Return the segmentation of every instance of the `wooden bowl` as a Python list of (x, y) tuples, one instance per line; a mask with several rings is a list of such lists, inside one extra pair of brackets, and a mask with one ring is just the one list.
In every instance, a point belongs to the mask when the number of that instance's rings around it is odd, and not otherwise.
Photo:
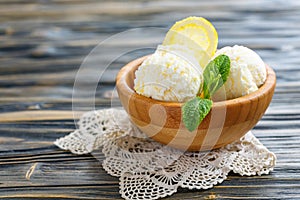
[(124, 108), (130, 117), (133, 123), (142, 131), (154, 140), (181, 150), (194, 151), (210, 150), (224, 146), (237, 140), (253, 128), (263, 115), (270, 104), (274, 91), (276, 83), (276, 77), (274, 71), (267, 65), (267, 78), (264, 84), (257, 91), (245, 96), (230, 100), (215, 102), (210, 112), (195, 131), (189, 132), (182, 123), (181, 110), (182, 103), (158, 101), (138, 94), (133, 90), (135, 74), (135, 71), (147, 56), (145, 56), (129, 63), (121, 69), (117, 76), (116, 85), (120, 100)]

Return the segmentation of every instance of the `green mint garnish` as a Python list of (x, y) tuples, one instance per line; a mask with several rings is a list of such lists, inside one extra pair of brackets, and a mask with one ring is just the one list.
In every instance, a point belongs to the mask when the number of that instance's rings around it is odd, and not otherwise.
[(186, 128), (191, 132), (195, 130), (210, 111), (213, 103), (210, 98), (226, 81), (229, 75), (230, 69), (230, 60), (228, 56), (224, 55), (219, 55), (207, 65), (203, 73), (204, 82), (203, 85), (203, 97), (205, 98), (196, 97), (188, 101), (182, 106), (182, 110), (183, 122)]
[(198, 127), (201, 122), (209, 112), (212, 106), (212, 101), (209, 99), (201, 99), (200, 97), (196, 97), (191, 100), (186, 102), (183, 106), (182, 109), (183, 117), (183, 121), (187, 129), (192, 132), (194, 130)]
[(217, 57), (208, 64), (205, 68), (203, 74), (204, 81), (203, 86), (204, 98), (205, 98), (209, 99), (226, 81), (228, 77), (230, 70), (230, 60), (228, 56), (224, 55), (220, 55)]

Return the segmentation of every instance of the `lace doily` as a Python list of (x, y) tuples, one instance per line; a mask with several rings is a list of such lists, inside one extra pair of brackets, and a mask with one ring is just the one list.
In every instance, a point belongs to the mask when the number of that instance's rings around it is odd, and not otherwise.
[(191, 189), (207, 189), (224, 181), (230, 171), (246, 176), (267, 174), (272, 171), (276, 161), (276, 156), (260, 143), (258, 139), (250, 132), (249, 132), (239, 141), (209, 152), (184, 152), (158, 143), (148, 138), (131, 123), (126, 113), (123, 109), (102, 109), (104, 110), (92, 111), (84, 114), (78, 122), (78, 129), (66, 136), (55, 141), (54, 144), (62, 149), (70, 151), (75, 154), (84, 154), (91, 153), (97, 158), (97, 150), (101, 150), (105, 157), (103, 163), (103, 167), (110, 175), (120, 177), (120, 193), (123, 198), (136, 200), (147, 199), (156, 199), (170, 195), (176, 192), (179, 187)]

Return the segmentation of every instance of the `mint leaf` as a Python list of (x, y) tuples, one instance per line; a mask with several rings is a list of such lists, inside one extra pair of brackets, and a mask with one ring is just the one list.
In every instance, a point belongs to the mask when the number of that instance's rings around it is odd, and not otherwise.
[(182, 108), (183, 122), (185, 126), (190, 132), (194, 131), (209, 112), (212, 106), (212, 101), (209, 99), (201, 99), (200, 97), (196, 97), (189, 101), (188, 101), (184, 104)]
[(203, 75), (204, 81), (203, 86), (204, 98), (209, 99), (226, 81), (229, 75), (230, 69), (230, 60), (228, 56), (224, 55), (220, 55), (217, 57), (208, 64), (204, 70)]
[(220, 55), (217, 57), (208, 64), (204, 70), (203, 75), (204, 79), (203, 88), (203, 95), (204, 99), (200, 98), (201, 97), (196, 97), (191, 100), (187, 102), (182, 106), (182, 110), (183, 122), (187, 129), (191, 132), (195, 130), (210, 111), (213, 103), (210, 99), (211, 96), (225, 83), (228, 78), (230, 70), (230, 60), (228, 56), (224, 55)]

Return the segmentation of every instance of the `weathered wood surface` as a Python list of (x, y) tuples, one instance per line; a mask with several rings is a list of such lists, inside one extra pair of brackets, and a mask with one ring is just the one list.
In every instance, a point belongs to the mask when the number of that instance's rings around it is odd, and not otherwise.
[[(210, 190), (196, 191), (182, 190), (168, 199), (300, 199), (300, 44), (300, 2), (292, 0), (260, 1), (221, 0), (187, 1), (94, 1), (72, 0), (53, 1), (21, 0), (0, 0), (0, 199), (44, 199), (120, 199), (118, 192), (118, 179), (106, 174), (97, 160), (90, 155), (76, 156), (55, 147), (52, 143), (56, 138), (66, 135), (75, 128), (72, 110), (72, 92), (76, 74), (83, 60), (98, 43), (116, 33), (138, 27), (156, 27), (167, 28), (177, 20), (190, 15), (204, 16), (212, 21), (218, 30), (220, 39), (219, 47), (227, 45), (242, 44), (256, 50), (268, 64), (274, 68), (277, 74), (278, 83), (272, 103), (266, 114), (255, 128), (254, 133), (269, 149), (276, 153), (278, 160), (275, 170), (270, 175), (250, 177), (241, 177), (233, 174), (223, 183)], [(112, 60), (122, 49), (152, 46), (159, 39), (160, 35), (143, 33), (105, 45), (105, 53), (98, 55), (89, 71), (83, 73), (80, 80), (84, 80), (82, 91), (89, 86), (90, 71), (104, 70), (106, 63)], [(96, 108), (110, 107), (114, 87), (114, 79), (119, 68), (132, 59), (150, 52), (148, 48), (126, 54), (114, 61), (99, 82), (96, 94)], [(81, 92), (75, 99), (77, 115), (91, 109), (87, 92)], [(114, 106), (118, 104), (117, 98), (113, 95)]]

